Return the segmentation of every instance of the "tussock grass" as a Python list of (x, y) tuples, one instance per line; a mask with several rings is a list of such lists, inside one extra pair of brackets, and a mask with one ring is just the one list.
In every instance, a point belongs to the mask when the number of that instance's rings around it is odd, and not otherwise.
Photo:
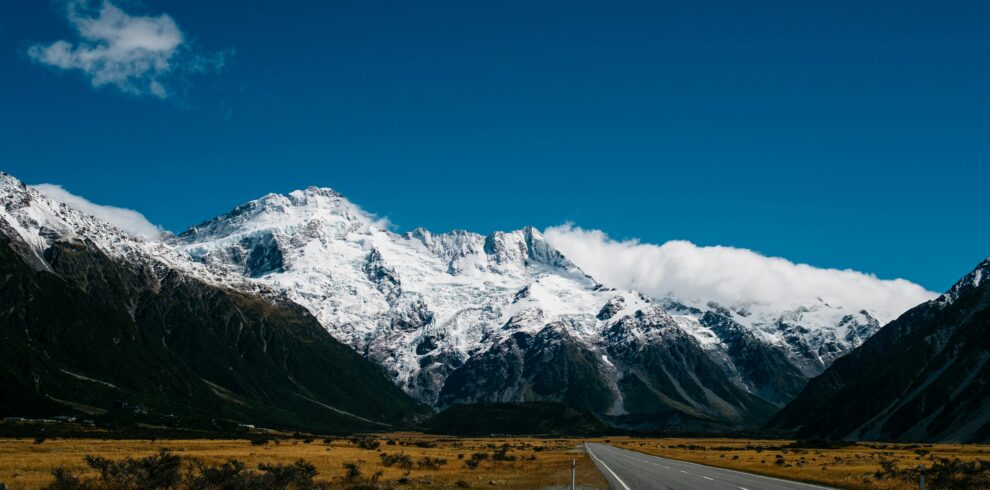
[(577, 458), (577, 482), (585, 488), (607, 488), (607, 484), (583, 451), (582, 441), (575, 439), (505, 438), (457, 438), (432, 436), (414, 433), (372, 434), (358, 438), (336, 438), (307, 440), (275, 437), (262, 444), (244, 440), (153, 440), (49, 439), (37, 445), (33, 439), (0, 439), (0, 480), (12, 489), (39, 490), (52, 482), (51, 471), (61, 466), (76, 474), (93, 477), (97, 474), (84, 463), (83, 456), (90, 455), (112, 459), (149, 456), (164, 448), (183, 458), (186, 464), (220, 465), (231, 459), (238, 459), (248, 468), (256, 468), (261, 464), (291, 464), (301, 459), (314, 465), (319, 473), (315, 481), (329, 484), (335, 488), (346, 488), (352, 484), (355, 469), (366, 478), (381, 472), (377, 480), (382, 487), (421, 488), (491, 488), (544, 488), (566, 485), (569, 481), (571, 458)]
[[(918, 488), (915, 469), (923, 463), (929, 470), (941, 459), (957, 459), (964, 461), (990, 460), (990, 445), (935, 444), (853, 443), (822, 443), (776, 440), (666, 438), (659, 439), (610, 438), (610, 444), (632, 450), (664, 457), (764, 475), (832, 486), (840, 488), (880, 490)], [(891, 465), (901, 470), (915, 471), (910, 480), (898, 476), (889, 470)], [(933, 488), (930, 477), (928, 488)]]
[[(86, 455), (115, 459), (149, 456), (164, 448), (183, 458), (184, 464), (220, 465), (233, 458), (243, 462), (248, 469), (264, 464), (291, 464), (301, 459), (313, 464), (319, 473), (315, 480), (339, 489), (354, 485), (353, 471), (357, 471), (365, 483), (376, 474), (378, 488), (554, 488), (564, 488), (568, 484), (571, 458), (577, 459), (577, 483), (583, 488), (607, 489), (607, 484), (583, 451), (583, 439), (550, 439), (519, 437), (495, 438), (454, 438), (411, 433), (392, 433), (343, 438), (315, 439), (268, 435), (263, 443), (247, 440), (154, 440), (48, 439), (38, 442), (34, 438), (0, 439), (0, 480), (13, 489), (35, 490), (50, 484), (52, 470), (60, 466), (85, 477), (97, 474), (83, 462)], [(990, 445), (861, 443), (855, 444), (818, 444), (781, 440), (608, 437), (588, 439), (654, 455), (737, 470), (843, 488), (881, 490), (917, 488), (916, 482), (897, 477), (923, 463), (930, 469), (936, 461), (945, 458), (966, 461), (990, 460)]]

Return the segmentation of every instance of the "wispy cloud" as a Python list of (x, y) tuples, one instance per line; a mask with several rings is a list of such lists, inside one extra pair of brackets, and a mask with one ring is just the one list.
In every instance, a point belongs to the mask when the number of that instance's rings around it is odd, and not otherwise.
[(173, 85), (181, 82), (186, 75), (222, 67), (225, 53), (206, 54), (195, 51), (172, 17), (166, 14), (156, 15), (131, 15), (107, 0), (95, 3), (85, 0), (72, 0), (65, 5), (66, 19), (78, 35), (77, 41), (59, 40), (49, 44), (39, 44), (29, 47), (27, 53), (32, 60), (63, 70), (79, 70), (94, 87), (112, 86), (126, 93), (137, 95), (148, 95), (164, 99), (173, 94)]
[(634, 289), (658, 298), (671, 294), (681, 299), (713, 301), (726, 305), (753, 302), (789, 307), (814, 304), (819, 298), (830, 304), (856, 310), (866, 309), (889, 320), (910, 308), (937, 295), (905, 279), (882, 280), (873, 275), (851, 270), (823, 269), (774, 257), (766, 257), (750, 250), (720, 246), (701, 247), (687, 241), (670, 241), (661, 245), (642, 243), (637, 240), (617, 241), (598, 230), (586, 230), (570, 225), (547, 228), (545, 235), (549, 242), (590, 275), (608, 286)]
[(59, 185), (45, 183), (31, 186), (41, 193), (54, 200), (65, 204), (70, 207), (108, 222), (116, 226), (131, 235), (143, 238), (147, 240), (159, 240), (164, 229), (152, 223), (142, 214), (136, 211), (129, 209), (96, 204), (87, 199), (69, 192)]

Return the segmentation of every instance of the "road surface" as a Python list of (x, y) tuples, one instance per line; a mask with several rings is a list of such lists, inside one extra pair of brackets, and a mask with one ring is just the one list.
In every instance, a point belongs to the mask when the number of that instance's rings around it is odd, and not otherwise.
[(588, 453), (608, 482), (612, 490), (635, 490), (658, 489), (685, 490), (729, 489), (734, 490), (798, 490), (829, 489), (822, 486), (790, 481), (652, 456), (607, 445), (590, 443), (585, 445)]

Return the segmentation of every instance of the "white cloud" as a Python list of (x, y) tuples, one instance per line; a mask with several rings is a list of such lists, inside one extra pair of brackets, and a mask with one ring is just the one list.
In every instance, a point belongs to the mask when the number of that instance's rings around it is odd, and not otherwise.
[(66, 16), (69, 23), (78, 33), (78, 43), (61, 40), (46, 45), (40, 44), (31, 46), (26, 53), (35, 61), (64, 70), (80, 70), (89, 80), (94, 87), (113, 86), (124, 92), (136, 95), (149, 95), (164, 99), (170, 95), (169, 81), (175, 81), (188, 73), (199, 72), (223, 65), (223, 55), (206, 56), (194, 53), (173, 19), (169, 15), (147, 16), (130, 15), (107, 0), (102, 0), (94, 6), (87, 0), (72, 0), (66, 4)]
[(851, 270), (823, 269), (804, 264), (797, 264), (782, 258), (764, 256), (750, 250), (721, 246), (701, 247), (687, 241), (670, 241), (660, 245), (642, 243), (637, 240), (615, 241), (599, 230), (585, 230), (568, 224), (549, 228), (545, 232), (546, 239), (578, 266), (607, 286), (632, 289), (656, 297), (671, 295), (686, 300), (714, 301), (726, 305), (748, 302), (764, 303), (786, 307), (812, 304), (820, 298), (829, 304), (857, 310), (866, 309), (888, 321), (910, 308), (935, 297), (935, 293), (904, 279), (882, 280), (873, 275)]
[(130, 209), (96, 204), (80, 196), (72, 194), (59, 185), (45, 183), (31, 186), (49, 198), (85, 213), (99, 218), (112, 224), (131, 235), (143, 238), (147, 240), (159, 240), (164, 229), (159, 226), (153, 224), (140, 213)]

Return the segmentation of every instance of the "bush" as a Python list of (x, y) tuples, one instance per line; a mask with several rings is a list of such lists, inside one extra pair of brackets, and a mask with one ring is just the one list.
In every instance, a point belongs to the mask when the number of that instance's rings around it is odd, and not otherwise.
[(250, 472), (246, 472), (244, 463), (237, 460), (232, 459), (220, 465), (211, 467), (196, 461), (193, 467), (195, 472), (191, 469), (187, 476), (188, 481), (187, 485), (190, 490), (227, 490), (256, 488), (260, 483), (259, 478)]
[(506, 444), (495, 450), (491, 458), (496, 461), (515, 461), (517, 458), (514, 456), (508, 454), (509, 446)]
[[(946, 458), (940, 458), (932, 464), (931, 468), (927, 471), (929, 486), (932, 490), (953, 489), (971, 489), (990, 488), (990, 461), (983, 460), (967, 461), (962, 461), (957, 458), (950, 459)], [(916, 470), (911, 473), (916, 474)]]
[(371, 450), (376, 450), (380, 448), (381, 442), (377, 439), (369, 437), (355, 437), (351, 438), (351, 442), (356, 446), (362, 449)]
[(350, 482), (358, 480), (361, 478), (362, 474), (358, 465), (352, 462), (342, 464), (345, 471), (344, 480)]
[(477, 468), (480, 462), (480, 460), (472, 459), (471, 459), (463, 461), (466, 468), (473, 470)]
[(901, 472), (894, 461), (885, 458), (881, 456), (878, 462), (881, 468), (873, 474), (878, 481), (886, 478), (902, 478)]
[(424, 457), (417, 461), (417, 466), (421, 469), (428, 469), (435, 470), (441, 468), (439, 467), (448, 463), (446, 459), (430, 457)]
[(181, 480), (180, 472), (181, 458), (173, 454), (166, 449), (161, 449), (158, 454), (138, 459), (129, 458), (119, 461), (115, 461), (97, 456), (85, 456), (84, 460), (88, 466), (100, 472), (100, 481), (110, 487), (125, 489), (165, 489), (177, 486)]
[(412, 459), (407, 454), (401, 453), (396, 454), (380, 453), (380, 458), (383, 466), (387, 467), (396, 466), (404, 470), (408, 470), (412, 469), (413, 465)]
[(52, 471), (54, 481), (47, 488), (51, 490), (132, 490), (155, 489), (222, 490), (310, 490), (325, 487), (313, 480), (317, 475), (316, 467), (302, 460), (288, 465), (277, 465), (261, 464), (258, 471), (247, 470), (244, 463), (234, 459), (213, 467), (196, 461), (189, 463), (184, 474), (180, 471), (182, 464), (181, 458), (163, 449), (156, 455), (139, 459), (128, 458), (117, 461), (86, 455), (85, 460), (90, 467), (99, 471), (100, 475), (95, 479), (83, 479), (62, 468)]
[(383, 474), (381, 471), (375, 473), (369, 478), (364, 478), (357, 463), (344, 463), (345, 474), (343, 478), (347, 488), (350, 490), (374, 490), (381, 487), (379, 481)]
[(259, 465), (259, 469), (265, 473), (263, 480), (265, 484), (265, 488), (287, 488), (304, 489), (315, 488), (314, 479), (318, 473), (314, 465), (301, 459), (289, 465), (275, 465), (263, 464)]
[(90, 488), (90, 487), (86, 485), (77, 477), (63, 467), (58, 467), (51, 473), (55, 480), (46, 488), (50, 490), (82, 490)]

